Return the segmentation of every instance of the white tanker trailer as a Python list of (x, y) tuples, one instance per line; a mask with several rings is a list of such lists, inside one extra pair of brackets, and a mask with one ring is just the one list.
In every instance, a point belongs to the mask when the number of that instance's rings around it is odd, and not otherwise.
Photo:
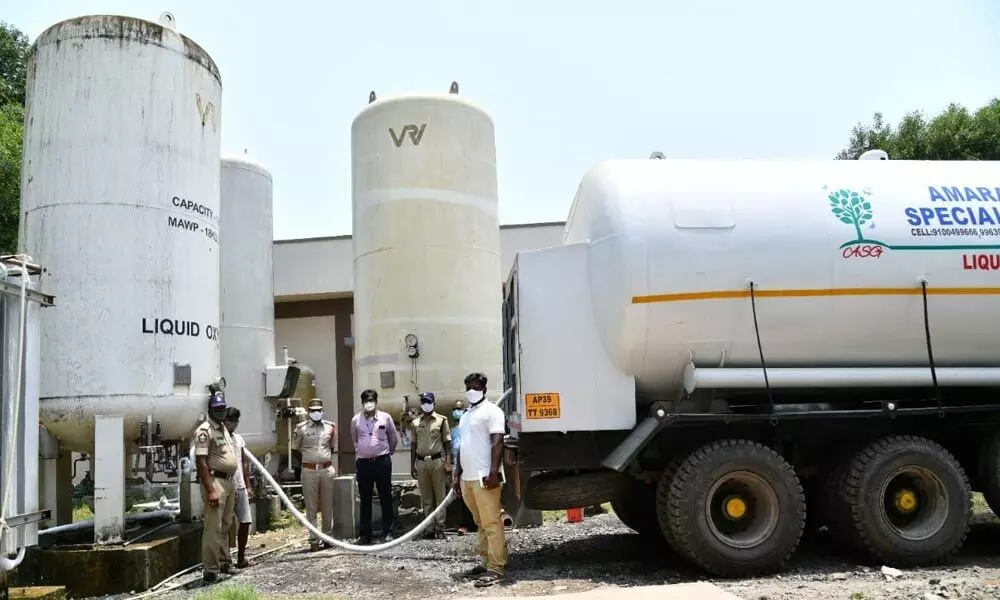
[(560, 246), (517, 254), (505, 298), (505, 387), (516, 391), (508, 405), (507, 468), (529, 477), (519, 498), (531, 509), (561, 509), (611, 501), (625, 524), (717, 576), (754, 575), (776, 570), (792, 555), (809, 520), (873, 562), (902, 566), (945, 561), (958, 550), (968, 533), (972, 489), (981, 490), (993, 509), (1000, 508), (997, 431), (1000, 415), (1000, 187), (1000, 162), (685, 160), (618, 160), (598, 164), (581, 182)]

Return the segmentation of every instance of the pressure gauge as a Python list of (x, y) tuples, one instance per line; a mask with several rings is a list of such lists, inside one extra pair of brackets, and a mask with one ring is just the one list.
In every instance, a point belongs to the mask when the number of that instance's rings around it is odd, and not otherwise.
[(405, 345), (412, 348), (417, 346), (418, 342), (417, 336), (412, 333), (405, 335), (404, 341)]

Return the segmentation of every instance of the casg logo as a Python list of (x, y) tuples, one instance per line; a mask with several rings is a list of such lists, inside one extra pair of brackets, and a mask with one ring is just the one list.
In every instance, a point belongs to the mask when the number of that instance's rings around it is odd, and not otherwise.
[(414, 146), (420, 145), (419, 144), (425, 131), (426, 123), (419, 126), (412, 124), (405, 125), (397, 135), (393, 128), (389, 128), (389, 133), (394, 143), (397, 148), (401, 147), (408, 134), (411, 141)]

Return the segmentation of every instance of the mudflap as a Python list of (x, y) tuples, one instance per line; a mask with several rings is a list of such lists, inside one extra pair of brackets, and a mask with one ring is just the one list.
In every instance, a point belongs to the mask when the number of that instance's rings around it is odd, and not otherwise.
[(501, 493), (501, 503), (505, 512), (512, 520), (513, 527), (530, 527), (542, 525), (542, 511), (528, 509), (524, 504), (524, 490), (529, 474), (523, 471), (518, 457), (516, 441), (508, 437), (505, 441), (504, 456), (504, 471), (507, 482)]

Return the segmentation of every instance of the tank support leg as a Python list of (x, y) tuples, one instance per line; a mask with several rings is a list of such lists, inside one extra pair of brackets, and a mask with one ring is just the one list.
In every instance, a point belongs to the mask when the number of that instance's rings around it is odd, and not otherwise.
[(95, 417), (94, 514), (95, 545), (120, 544), (123, 540), (125, 509), (125, 457), (123, 416), (99, 416)]
[(193, 522), (201, 520), (204, 516), (204, 506), (201, 495), (200, 482), (197, 478), (197, 473), (194, 465), (191, 465), (191, 470), (182, 473), (180, 481), (179, 504), (180, 513), (179, 517), (182, 522)]
[(72, 523), (73, 499), (71, 452), (60, 448), (60, 443), (39, 425), (39, 507), (50, 510), (50, 519), (42, 522), (46, 528)]

